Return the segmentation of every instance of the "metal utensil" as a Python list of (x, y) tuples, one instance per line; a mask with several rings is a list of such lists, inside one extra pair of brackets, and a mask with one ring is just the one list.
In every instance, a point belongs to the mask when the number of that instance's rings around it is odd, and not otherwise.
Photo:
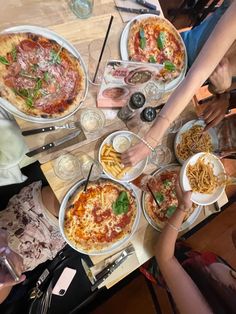
[(131, 245), (127, 247), (113, 262), (104, 269), (102, 271), (104, 274), (105, 275), (101, 276), (101, 272), (97, 275), (100, 279), (97, 280), (91, 287), (91, 291), (95, 291), (101, 283), (105, 281), (111, 274), (114, 270), (118, 268), (128, 257), (129, 255), (133, 254), (134, 250), (134, 247)]
[(137, 3), (149, 9), (153, 10), (157, 10), (157, 6), (144, 0), (135, 0), (136, 2)]
[(91, 174), (94, 164), (93, 162), (90, 167), (90, 169), (85, 183), (84, 192), (86, 192), (88, 184)]
[(80, 122), (78, 121), (74, 122), (69, 122), (63, 125), (57, 126), (53, 126), (41, 128), (28, 130), (24, 131), (22, 131), (22, 135), (25, 136), (33, 135), (35, 134), (48, 132), (61, 129), (75, 129), (79, 127), (80, 127)]
[(153, 198), (158, 208), (160, 208), (160, 205), (156, 199), (156, 198), (153, 192), (148, 183), (147, 182), (147, 187)]
[(35, 155), (45, 151), (51, 148), (56, 147), (63, 144), (64, 143), (74, 138), (80, 134), (81, 132), (81, 130), (78, 130), (64, 137), (54, 141), (45, 145), (35, 149), (25, 154), (29, 157), (31, 157)]
[(158, 10), (143, 9), (127, 8), (128, 7), (115, 6), (117, 10), (118, 9), (120, 11), (132, 13), (139, 14), (151, 14), (160, 15), (160, 11)]

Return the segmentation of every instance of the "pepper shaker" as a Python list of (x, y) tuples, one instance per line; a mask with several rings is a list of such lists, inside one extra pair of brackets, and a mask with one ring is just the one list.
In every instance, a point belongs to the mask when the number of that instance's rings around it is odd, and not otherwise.
[(126, 121), (130, 119), (134, 116), (136, 112), (134, 112), (138, 109), (142, 108), (144, 105), (146, 100), (144, 94), (140, 92), (136, 92), (132, 94), (129, 101), (127, 105), (120, 109), (118, 113), (118, 116), (121, 120)]

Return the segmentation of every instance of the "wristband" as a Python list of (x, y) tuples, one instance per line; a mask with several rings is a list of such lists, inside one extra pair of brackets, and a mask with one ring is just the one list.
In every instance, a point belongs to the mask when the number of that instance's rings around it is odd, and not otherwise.
[(155, 150), (155, 148), (148, 143), (145, 139), (136, 134), (137, 138), (139, 138), (152, 152), (156, 151)]

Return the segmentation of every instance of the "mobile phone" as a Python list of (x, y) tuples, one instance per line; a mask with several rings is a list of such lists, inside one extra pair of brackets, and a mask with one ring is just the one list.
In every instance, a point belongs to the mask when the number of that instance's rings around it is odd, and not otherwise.
[(0, 263), (3, 269), (9, 273), (13, 279), (15, 281), (19, 281), (20, 278), (15, 269), (13, 264), (12, 264), (10, 260), (9, 261), (5, 255), (1, 255), (3, 256), (0, 256)]
[(52, 294), (60, 296), (64, 296), (74, 277), (76, 273), (76, 270), (68, 267), (65, 267), (62, 273), (56, 283), (52, 291)]

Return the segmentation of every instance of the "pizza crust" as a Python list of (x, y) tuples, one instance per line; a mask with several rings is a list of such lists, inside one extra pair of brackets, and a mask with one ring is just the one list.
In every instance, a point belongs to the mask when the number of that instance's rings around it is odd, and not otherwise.
[[(18, 95), (10, 88), (5, 84), (4, 79), (8, 74), (7, 66), (1, 63), (0, 64), (0, 96), (8, 101), (20, 111), (25, 113), (27, 115), (44, 118), (59, 118), (67, 115), (75, 110), (84, 98), (86, 85), (86, 75), (82, 66), (79, 60), (75, 57), (66, 49), (62, 48), (60, 55), (63, 59), (64, 55), (69, 61), (73, 69), (77, 74), (79, 78), (79, 82), (77, 82), (76, 87), (76, 94), (73, 100), (69, 105), (67, 109), (62, 112), (60, 112), (49, 114), (47, 112), (43, 112), (40, 108), (31, 108), (26, 105), (25, 101), (22, 97)], [(61, 47), (56, 41), (48, 39), (42, 36), (29, 33), (15, 33), (11, 34), (0, 34), (0, 55), (5, 57), (15, 46), (20, 44), (23, 40), (30, 39), (37, 40), (36, 42), (41, 40), (52, 44), (52, 47), (58, 51)]]

